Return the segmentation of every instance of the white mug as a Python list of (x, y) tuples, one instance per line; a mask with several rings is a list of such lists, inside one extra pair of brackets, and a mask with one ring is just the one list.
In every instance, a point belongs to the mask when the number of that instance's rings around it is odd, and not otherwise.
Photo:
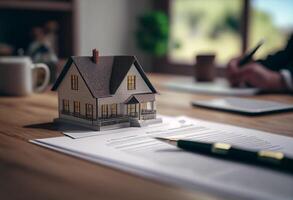
[[(47, 65), (42, 63), (33, 64), (29, 57), (14, 57), (0, 57), (0, 95), (21, 96), (28, 95), (34, 92), (40, 92), (44, 90), (47, 86), (49, 82), (50, 77), (50, 73), (49, 69)], [(41, 70), (45, 73), (41, 84), (37, 85), (39, 77), (37, 72)]]

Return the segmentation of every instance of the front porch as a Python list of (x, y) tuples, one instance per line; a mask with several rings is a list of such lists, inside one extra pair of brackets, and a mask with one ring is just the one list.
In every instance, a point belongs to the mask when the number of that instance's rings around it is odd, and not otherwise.
[(131, 118), (135, 118), (139, 120), (145, 120), (152, 119), (156, 118), (156, 114), (155, 105), (154, 100), (155, 102), (154, 95), (152, 94), (137, 94), (139, 95), (134, 95), (125, 101), (125, 103), (127, 107), (127, 115), (131, 117)]
[(128, 104), (127, 107), (127, 116), (129, 116), (131, 118), (135, 118), (141, 120), (154, 119), (156, 116), (156, 110), (152, 109), (143, 109), (141, 104), (137, 103), (139, 104)]
[(124, 115), (109, 116), (105, 117), (105, 116), (98, 118), (97, 123), (97, 125), (102, 126), (107, 126), (117, 124), (125, 123), (130, 122), (130, 119), (142, 120), (146, 120), (155, 119), (156, 117), (156, 110), (154, 110), (142, 109), (142, 106), (138, 104), (128, 104), (127, 106), (126, 104), (127, 113)]

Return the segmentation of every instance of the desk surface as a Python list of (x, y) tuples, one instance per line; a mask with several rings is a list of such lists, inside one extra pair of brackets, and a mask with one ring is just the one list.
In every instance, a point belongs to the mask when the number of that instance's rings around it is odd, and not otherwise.
[[(187, 191), (183, 189), (145, 179), (116, 170), (101, 165), (95, 164), (62, 154), (28, 143), (29, 139), (61, 136), (52, 123), (52, 119), (57, 116), (57, 97), (55, 93), (51, 92), (47, 92), (43, 94), (37, 94), (26, 97), (0, 97), (0, 199), (97, 199), (215, 199), (215, 197), (196, 191)], [(171, 76), (153, 74), (149, 77), (161, 94), (157, 96), (157, 106), (158, 110), (161, 114), (178, 116), (179, 115), (185, 115), (201, 119), (231, 124), (249, 128), (253, 128), (261, 130), (289, 136), (293, 137), (293, 112), (284, 113), (253, 117), (243, 116), (230, 113), (212, 111), (201, 108), (191, 108), (190, 101), (196, 99), (208, 99), (215, 98), (215, 96), (199, 95), (183, 93), (179, 93), (165, 89), (161, 83), (177, 77)], [(273, 100), (282, 102), (293, 103), (293, 96), (285, 95), (274, 95), (264, 94), (252, 98), (261, 99)]]

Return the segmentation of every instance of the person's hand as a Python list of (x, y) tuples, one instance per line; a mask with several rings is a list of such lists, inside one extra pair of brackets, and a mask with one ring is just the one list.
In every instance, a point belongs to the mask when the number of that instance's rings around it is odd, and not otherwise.
[(270, 70), (266, 68), (262, 65), (256, 62), (251, 62), (241, 68), (237, 70), (236, 75), (240, 84), (243, 83), (247, 83), (252, 86), (266, 90), (280, 90), (285, 89), (286, 86), (281, 74), (277, 72)]
[(242, 58), (240, 57), (236, 57), (238, 58), (234, 58), (228, 63), (226, 73), (227, 78), (229, 81), (231, 85), (231, 86), (236, 87), (238, 87), (240, 84), (240, 78), (238, 77), (238, 73), (240, 69), (238, 65), (239, 61)]
[(240, 68), (238, 64), (240, 59), (240, 57), (232, 59), (228, 64), (227, 67), (227, 77), (229, 81), (232, 86), (237, 87), (243, 85), (247, 83), (252, 86), (266, 90), (281, 90), (286, 88), (286, 86), (284, 82), (280, 73), (270, 70), (266, 68), (262, 65), (256, 62), (252, 62), (245, 65), (241, 67)]

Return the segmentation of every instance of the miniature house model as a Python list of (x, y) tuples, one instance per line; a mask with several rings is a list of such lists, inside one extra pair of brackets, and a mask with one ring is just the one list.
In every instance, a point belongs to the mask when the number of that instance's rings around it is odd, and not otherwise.
[(54, 121), (72, 123), (84, 126), (96, 130), (102, 130), (113, 129), (132, 126), (142, 126), (154, 123), (158, 123), (162, 120), (156, 118), (155, 99), (156, 91), (147, 77), (137, 60), (134, 56), (99, 56), (98, 50), (94, 49), (92, 56), (73, 56), (69, 58), (52, 89), (58, 91), (59, 118)]

